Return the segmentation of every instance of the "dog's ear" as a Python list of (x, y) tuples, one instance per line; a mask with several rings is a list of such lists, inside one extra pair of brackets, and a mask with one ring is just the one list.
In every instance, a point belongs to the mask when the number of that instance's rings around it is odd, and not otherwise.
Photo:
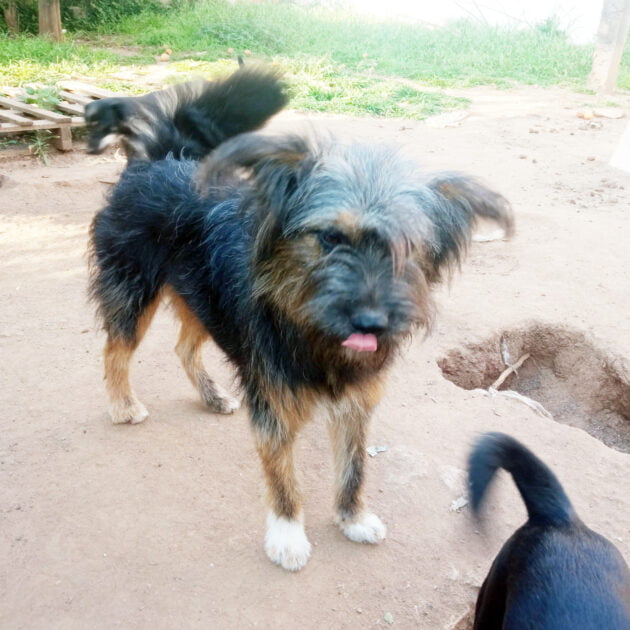
[(506, 237), (511, 236), (514, 230), (514, 218), (510, 203), (500, 194), (488, 188), (475, 179), (458, 173), (441, 173), (434, 176), (427, 184), (430, 194), (427, 202), (423, 202), (424, 210), (433, 225), (434, 241), (430, 256), (434, 277), (429, 279), (434, 282), (440, 279), (444, 271), (459, 263), (466, 250), (478, 219), (483, 218), (496, 222), (504, 231)]
[[(101, 153), (111, 142), (115, 136), (124, 132), (122, 125), (132, 116), (133, 110), (131, 97), (114, 97), (88, 103), (84, 109), (84, 116), (90, 132), (88, 140), (88, 153)], [(110, 141), (106, 141), (109, 136)]]

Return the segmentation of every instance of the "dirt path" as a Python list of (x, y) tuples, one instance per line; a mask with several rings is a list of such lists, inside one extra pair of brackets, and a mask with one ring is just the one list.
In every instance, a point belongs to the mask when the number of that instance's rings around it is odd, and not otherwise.
[[(432, 337), (411, 343), (393, 371), (385, 399), (376, 414), (369, 442), (389, 449), (369, 460), (368, 493), (372, 506), (388, 525), (388, 539), (376, 549), (349, 543), (332, 523), (332, 464), (324, 428), (314, 423), (305, 432), (297, 448), (304, 489), (307, 532), (314, 546), (312, 560), (301, 574), (289, 574), (268, 563), (262, 548), (264, 525), (261, 476), (244, 411), (228, 418), (209, 414), (200, 406), (173, 352), (177, 329), (168, 312), (160, 312), (133, 364), (136, 389), (152, 415), (143, 426), (114, 426), (108, 421), (100, 355), (103, 337), (86, 302), (86, 239), (90, 220), (123, 165), (111, 157), (96, 160), (81, 153), (55, 157), (50, 168), (26, 160), (0, 161), (0, 344), (2, 376), (0, 411), (0, 627), (13, 629), (208, 628), (367, 628), (392, 626), (397, 628), (450, 629), (469, 609), (495, 552), (525, 515), (514, 486), (502, 478), (491, 499), (485, 533), (470, 523), (468, 510), (450, 511), (451, 503), (464, 493), (464, 461), (475, 434), (487, 430), (505, 430), (532, 447), (559, 475), (583, 520), (615, 542), (630, 559), (630, 455), (603, 444), (583, 430), (542, 417), (520, 402), (461, 389), (442, 375), (437, 361), (464, 344), (478, 343), (495, 359), (482, 362), (500, 370), (498, 339), (504, 332), (518, 355), (533, 321), (542, 331), (558, 326), (574, 340), (586, 338), (581, 352), (557, 362), (541, 343), (526, 379), (546, 378), (553, 385), (527, 391), (552, 391), (584, 416), (614, 414), (618, 433), (628, 437), (630, 330), (630, 176), (606, 165), (627, 120), (578, 119), (575, 112), (593, 97), (536, 89), (512, 92), (477, 91), (470, 115), (456, 127), (439, 128), (418, 122), (311, 118), (336, 133), (404, 145), (430, 169), (459, 169), (481, 176), (513, 201), (519, 232), (511, 242), (474, 243), (461, 273), (439, 295), (441, 314)], [(208, 367), (228, 387), (233, 379), (216, 348), (206, 349)], [(618, 410), (596, 395), (616, 377)], [(288, 128), (304, 119), (288, 112), (273, 123)], [(580, 368), (596, 355), (604, 376)]]

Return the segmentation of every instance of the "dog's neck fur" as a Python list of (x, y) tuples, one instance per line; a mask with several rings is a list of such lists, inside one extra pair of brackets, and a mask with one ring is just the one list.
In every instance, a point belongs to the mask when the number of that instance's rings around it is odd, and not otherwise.
[[(257, 322), (254, 328), (259, 332), (255, 336), (255, 345), (251, 350), (251, 360), (244, 369), (249, 373), (252, 365), (266, 364), (266, 374), (275, 374), (277, 378), (294, 389), (303, 386), (315, 387), (325, 391), (334, 398), (341, 395), (346, 386), (353, 385), (372, 378), (390, 364), (396, 354), (397, 346), (387, 341), (380, 344), (378, 350), (372, 353), (362, 353), (359, 357), (356, 352), (341, 346), (341, 340), (326, 336), (320, 331), (315, 330), (305, 331), (294, 324), (274, 307), (260, 301), (253, 307)], [(274, 370), (269, 371), (270, 363), (272, 361)]]

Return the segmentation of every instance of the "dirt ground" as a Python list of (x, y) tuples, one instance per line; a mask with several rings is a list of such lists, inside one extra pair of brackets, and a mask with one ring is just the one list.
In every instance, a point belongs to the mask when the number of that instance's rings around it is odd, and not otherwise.
[[(340, 135), (401, 144), (429, 169), (458, 169), (478, 175), (513, 201), (518, 232), (512, 241), (474, 242), (461, 273), (439, 292), (440, 315), (431, 337), (412, 341), (392, 371), (386, 396), (375, 415), (369, 443), (388, 447), (369, 460), (367, 491), (372, 509), (388, 524), (388, 538), (377, 548), (348, 542), (332, 522), (332, 461), (324, 426), (311, 423), (300, 439), (297, 458), (305, 494), (306, 531), (314, 547), (306, 569), (293, 575), (269, 563), (263, 552), (264, 519), (263, 484), (244, 410), (229, 418), (204, 411), (173, 352), (177, 331), (169, 312), (161, 310), (135, 358), (133, 381), (151, 416), (143, 425), (112, 426), (107, 416), (101, 361), (103, 339), (86, 298), (86, 243), (89, 223), (124, 164), (113, 155), (92, 158), (81, 151), (53, 156), (49, 167), (20, 157), (0, 160), (0, 341), (2, 373), (0, 416), (0, 627), (13, 629), (330, 628), (398, 627), (434, 630), (467, 628), (466, 617), (495, 553), (526, 515), (513, 482), (503, 475), (491, 495), (485, 527), (473, 524), (467, 507), (455, 512), (450, 505), (465, 493), (464, 461), (475, 436), (486, 430), (506, 431), (526, 443), (556, 471), (585, 522), (612, 540), (630, 558), (630, 455), (569, 424), (572, 413), (562, 413), (562, 423), (539, 414), (521, 401), (460, 388), (443, 375), (437, 361), (471, 343), (485, 348), (497, 372), (480, 379), (485, 388), (503, 370), (498, 339), (524, 339), (522, 331), (561, 329), (572, 339), (586, 339), (568, 359), (556, 364), (546, 345), (562, 344), (552, 333), (537, 348), (542, 378), (553, 380), (552, 387), (526, 388), (530, 396), (552, 389), (575, 414), (613, 414), (618, 437), (630, 435), (630, 317), (630, 175), (607, 165), (628, 118), (583, 120), (575, 115), (586, 105), (602, 104), (593, 97), (555, 90), (529, 88), (510, 91), (472, 90), (470, 114), (424, 122), (317, 117), (307, 119)], [(206, 363), (222, 384), (233, 387), (232, 374), (215, 347), (206, 348)], [(300, 124), (307, 118), (287, 111), (272, 123), (279, 129)], [(630, 112), (627, 97), (614, 97), (623, 112)], [(591, 379), (593, 356), (601, 369)], [(538, 363), (529, 361), (528, 383)], [(514, 344), (512, 354), (528, 350)]]

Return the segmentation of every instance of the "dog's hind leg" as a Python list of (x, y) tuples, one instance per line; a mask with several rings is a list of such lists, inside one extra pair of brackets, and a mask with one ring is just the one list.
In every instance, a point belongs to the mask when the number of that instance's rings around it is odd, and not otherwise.
[(366, 455), (366, 439), (371, 411), (380, 398), (380, 381), (371, 385), (352, 388), (339, 400), (329, 404), (329, 416), (328, 427), (334, 455), (337, 491), (336, 496), (336, 521), (345, 535), (352, 541), (376, 544), (386, 537), (386, 528), (377, 515), (366, 511), (362, 496)]
[(189, 379), (198, 391), (205, 405), (213, 411), (224, 414), (231, 414), (240, 407), (239, 402), (233, 398), (218, 384), (213, 381), (208, 374), (203, 364), (202, 357), (202, 345), (210, 336), (204, 326), (179, 295), (172, 293), (171, 302), (181, 322), (181, 328), (179, 337), (175, 350), (181, 361)]
[(106, 386), (110, 400), (110, 415), (114, 424), (130, 423), (134, 424), (142, 422), (148, 415), (146, 408), (137, 398), (131, 387), (129, 377), (129, 366), (131, 358), (151, 322), (160, 301), (159, 294), (144, 310), (137, 320), (133, 337), (128, 336), (114, 332), (112, 326), (108, 331), (108, 335), (104, 351), (104, 362)]

